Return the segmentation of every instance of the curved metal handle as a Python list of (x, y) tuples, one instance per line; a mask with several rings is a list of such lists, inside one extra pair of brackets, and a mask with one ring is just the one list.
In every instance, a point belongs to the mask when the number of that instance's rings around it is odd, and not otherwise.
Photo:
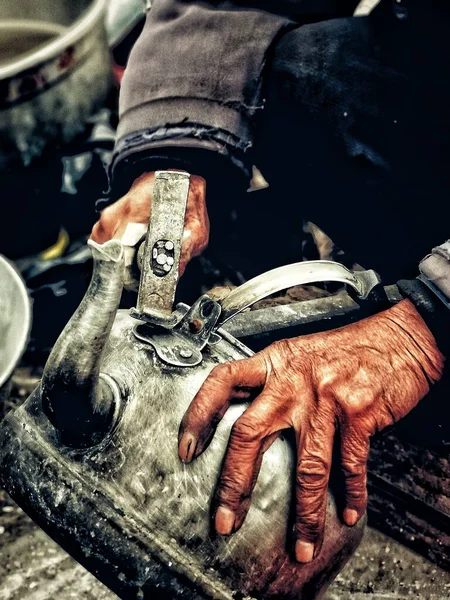
[(381, 281), (378, 275), (374, 270), (362, 271), (351, 271), (341, 264), (333, 261), (320, 260), (300, 262), (274, 269), (252, 279), (234, 290), (220, 302), (222, 310), (218, 326), (222, 325), (236, 315), (257, 302), (275, 293), (294, 286), (322, 282), (338, 282), (350, 285), (357, 293), (359, 298), (366, 299), (372, 290)]

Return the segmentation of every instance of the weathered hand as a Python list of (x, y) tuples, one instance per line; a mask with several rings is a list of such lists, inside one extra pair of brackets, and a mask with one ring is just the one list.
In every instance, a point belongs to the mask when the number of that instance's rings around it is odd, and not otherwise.
[(309, 562), (320, 550), (324, 527), (327, 491), (335, 433), (339, 429), (341, 466), (344, 474), (346, 506), (343, 514), (344, 522), (352, 527), (364, 513), (367, 501), (366, 472), (370, 436), (404, 417), (428, 391), (431, 384), (440, 378), (443, 367), (443, 358), (430, 332), (412, 304), (406, 300), (379, 314), (342, 328), (323, 333), (277, 342), (251, 358), (217, 366), (212, 372), (194, 399), (180, 424), (179, 455), (182, 461), (189, 462), (205, 450), (213, 435), (216, 427), (233, 399), (248, 397), (254, 389), (260, 393), (233, 426), (217, 492), (218, 509), (215, 516), (215, 527), (219, 534), (228, 535), (240, 528), (246, 516), (264, 453), (284, 429), (293, 428), (296, 434), (298, 453), (296, 489), (297, 510), (295, 555), (299, 562)]
[[(143, 175), (135, 180), (128, 193), (113, 204), (104, 209), (98, 222), (94, 225), (91, 235), (91, 239), (98, 243), (104, 243), (113, 238), (121, 238), (126, 228), (129, 223), (138, 223), (147, 224), (150, 218), (154, 173), (150, 172)], [(202, 177), (191, 175), (189, 194), (186, 210), (185, 226), (180, 263), (180, 275), (184, 272), (187, 264), (192, 258), (201, 254), (207, 246), (209, 239), (209, 222), (206, 204), (206, 182)]]

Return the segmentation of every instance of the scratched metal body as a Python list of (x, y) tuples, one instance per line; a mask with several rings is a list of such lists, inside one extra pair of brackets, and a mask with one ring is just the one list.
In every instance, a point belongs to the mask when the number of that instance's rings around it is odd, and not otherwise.
[(102, 369), (128, 390), (126, 405), (118, 426), (99, 446), (84, 451), (72, 450), (60, 445), (55, 430), (42, 414), (38, 390), (1, 430), (2, 481), (10, 493), (47, 531), (79, 560), (122, 597), (154, 597), (158, 593), (172, 597), (229, 599), (239, 597), (314, 598), (359, 542), (363, 529), (348, 530), (338, 522), (330, 499), (325, 549), (321, 559), (304, 567), (295, 564), (288, 551), (293, 462), (293, 453), (287, 441), (278, 440), (266, 454), (250, 511), (242, 530), (229, 539), (214, 537), (210, 531), (211, 499), (231, 426), (244, 407), (236, 406), (228, 411), (209, 449), (193, 465), (183, 466), (177, 456), (177, 432), (182, 415), (211, 368), (220, 361), (241, 358), (241, 353), (226, 342), (220, 342), (212, 353), (207, 350), (203, 364), (192, 369), (161, 366), (150, 347), (137, 341), (132, 332), (135, 322), (125, 311), (119, 311), (105, 352)]
[[(229, 538), (214, 536), (211, 525), (212, 501), (231, 426), (245, 408), (245, 403), (229, 408), (209, 448), (192, 465), (182, 465), (177, 454), (178, 427), (185, 411), (214, 365), (250, 356), (252, 352), (221, 328), (211, 329), (222, 309), (210, 299), (204, 296), (186, 313), (156, 314), (157, 326), (141, 311), (118, 311), (125, 273), (124, 246), (116, 239), (101, 246), (92, 244), (95, 265), (91, 283), (85, 297), (52, 350), (40, 384), (23, 406), (10, 414), (0, 426), (0, 482), (17, 503), (62, 546), (122, 598), (245, 599), (294, 599), (311, 600), (319, 597), (355, 549), (362, 536), (363, 524), (349, 530), (339, 520), (330, 496), (325, 537), (322, 553), (310, 564), (301, 566), (292, 559), (294, 451), (287, 439), (278, 439), (266, 452), (248, 516), (241, 530)], [(154, 177), (156, 184), (178, 190), (179, 210), (184, 215), (187, 193), (184, 173), (163, 173)], [(174, 251), (173, 232), (160, 232), (146, 247), (147, 265), (153, 265), (155, 241), (159, 258), (169, 241), (169, 252)], [(146, 308), (167, 309), (173, 294), (166, 282), (155, 283), (148, 289), (162, 292), (162, 302)], [(298, 278), (315, 276), (313, 264), (293, 265)], [(249, 305), (246, 294), (236, 291), (233, 314)], [(268, 281), (271, 291), (274, 284), (270, 273), (255, 281), (258, 298), (265, 296), (258, 284)], [(178, 268), (179, 247), (169, 267)], [(164, 212), (156, 210), (154, 219), (164, 221)], [(154, 194), (154, 201), (165, 200), (160, 194)], [(143, 280), (150, 274), (144, 270)]]

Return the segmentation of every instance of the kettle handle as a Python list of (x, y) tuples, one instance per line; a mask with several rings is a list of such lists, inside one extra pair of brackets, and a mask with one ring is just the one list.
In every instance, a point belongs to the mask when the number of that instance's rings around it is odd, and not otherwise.
[(179, 266), (190, 180), (190, 176), (187, 172), (169, 171), (157, 171), (155, 175), (150, 222), (143, 248), (140, 282), (136, 309), (131, 312), (134, 317), (143, 320), (155, 320), (170, 321), (172, 313), (179, 272)]
[(372, 290), (381, 283), (380, 277), (374, 270), (358, 271), (352, 271), (340, 263), (324, 260), (316, 261), (305, 261), (284, 266), (271, 270), (248, 281), (234, 290), (227, 296), (219, 302), (221, 306), (221, 314), (217, 327), (221, 326), (238, 314), (254, 304), (270, 295), (298, 285), (309, 284), (321, 282), (337, 282), (347, 284), (355, 290), (359, 298), (363, 300), (367, 299)]

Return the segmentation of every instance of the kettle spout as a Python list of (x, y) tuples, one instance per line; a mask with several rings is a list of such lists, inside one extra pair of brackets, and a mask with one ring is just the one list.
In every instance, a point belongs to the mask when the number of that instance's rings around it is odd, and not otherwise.
[(66, 326), (55, 345), (45, 367), (41, 384), (41, 394), (43, 409), (49, 419), (61, 436), (61, 441), (69, 446), (81, 448), (91, 446), (101, 441), (113, 425), (119, 410), (119, 396), (112, 381), (99, 375), (103, 351), (111, 330), (120, 301), (124, 278), (124, 250), (120, 241), (112, 240), (102, 245), (89, 241), (94, 259), (94, 267), (90, 285), (80, 305)]

